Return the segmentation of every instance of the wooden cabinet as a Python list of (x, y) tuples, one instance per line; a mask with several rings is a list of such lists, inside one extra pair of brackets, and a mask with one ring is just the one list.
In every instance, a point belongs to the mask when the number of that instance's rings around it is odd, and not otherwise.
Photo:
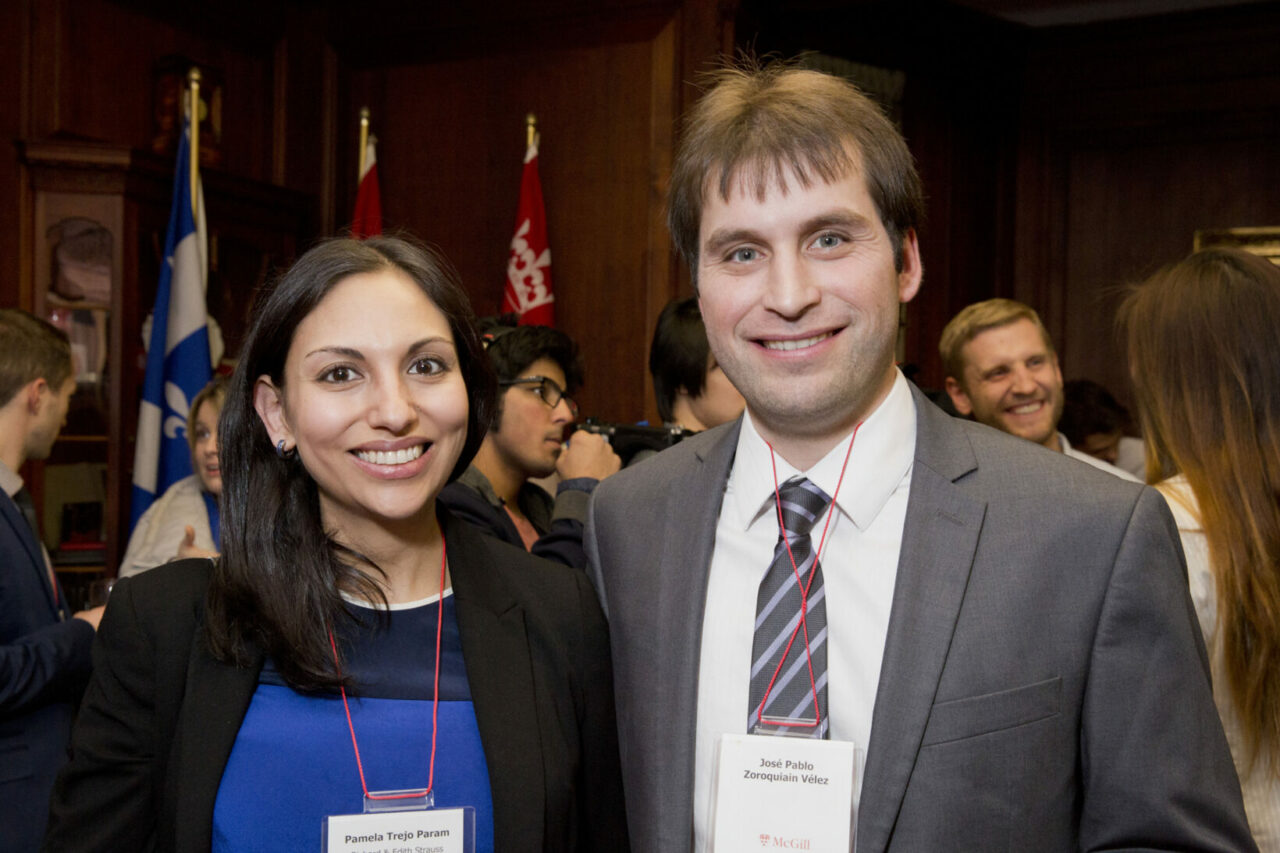
[[(29, 464), (26, 475), (41, 518), (44, 540), (70, 587), (79, 589), (86, 576), (113, 576), (126, 545), (139, 397), (145, 368), (143, 326), (154, 301), (170, 210), (174, 161), (120, 146), (79, 142), (48, 141), (19, 144), (28, 193), (24, 242), (27, 308), (69, 332), (78, 384), (64, 429), (49, 459)], [(208, 307), (226, 345), (221, 368), (229, 370), (246, 332), (255, 293), (301, 251), (314, 236), (315, 206), (311, 196), (211, 170), (202, 171), (209, 239)]]

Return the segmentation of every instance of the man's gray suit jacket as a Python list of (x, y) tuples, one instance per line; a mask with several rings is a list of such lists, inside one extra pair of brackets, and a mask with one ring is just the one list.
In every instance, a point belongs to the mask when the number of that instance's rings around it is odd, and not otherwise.
[[(951, 418), (915, 391), (919, 430), (899, 564), (857, 819), (857, 851), (1253, 850), (1232, 763), (1211, 696), (1205, 649), (1188, 594), (1184, 563), (1171, 515), (1158, 493), (986, 427)], [(695, 437), (599, 484), (592, 503), (585, 540), (595, 582), (610, 621), (624, 785), (634, 852), (671, 853), (691, 849), (698, 670), (704, 602), (718, 516), (738, 436), (739, 422)], [(850, 472), (844, 488), (857, 488), (857, 472)]]

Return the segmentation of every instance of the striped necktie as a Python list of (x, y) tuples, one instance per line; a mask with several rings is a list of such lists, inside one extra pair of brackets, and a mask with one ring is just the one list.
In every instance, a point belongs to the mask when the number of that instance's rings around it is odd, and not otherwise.
[[(748, 732), (827, 738), (829, 730), (827, 711), (827, 625), (824, 584), (810, 532), (832, 500), (807, 478), (795, 477), (783, 484), (780, 489), (782, 527), (769, 569), (759, 587), (752, 657)], [(806, 655), (806, 626), (801, 624), (801, 602), (807, 598), (808, 651)], [(794, 725), (780, 725), (783, 720)]]

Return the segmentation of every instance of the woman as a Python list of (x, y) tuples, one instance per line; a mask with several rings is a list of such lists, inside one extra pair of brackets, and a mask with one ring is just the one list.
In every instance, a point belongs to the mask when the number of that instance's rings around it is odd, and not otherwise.
[(266, 298), (243, 349), (220, 425), (224, 488), (222, 558), (181, 562), (118, 584), (99, 635), (98, 664), (73, 737), (74, 757), (58, 784), (46, 850), (315, 850), (323, 828), (380, 802), (377, 791), (432, 788), (437, 809), (470, 807), (478, 850), (626, 850), (606, 629), (592, 588), (583, 573), (541, 561), (457, 522), (435, 501), (442, 486), (465, 469), (481, 440), (493, 400), (493, 381), (456, 274), (441, 258), (396, 238), (327, 241), (304, 255)]
[(1147, 451), (1147, 478), (1166, 496), (1178, 525), (1187, 559), (1191, 592), (1210, 656), (1215, 697), (1239, 775), (1251, 829), (1261, 851), (1280, 851), (1280, 361), (1275, 344), (1280, 333), (1280, 270), (1259, 257), (1237, 250), (1207, 249), (1156, 275), (1128, 297), (1120, 313)]
[(176, 482), (143, 513), (132, 533), (118, 573), (118, 577), (128, 577), (175, 559), (185, 557), (217, 557), (219, 536), (218, 503), (222, 488), (218, 451), (217, 428), (226, 393), (226, 380), (218, 376), (202, 389), (193, 400), (187, 422), (187, 435), (192, 457), (193, 474)]

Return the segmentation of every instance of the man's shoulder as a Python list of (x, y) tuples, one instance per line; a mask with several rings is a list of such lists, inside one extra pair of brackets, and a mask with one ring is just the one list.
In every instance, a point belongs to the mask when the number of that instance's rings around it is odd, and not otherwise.
[(593, 495), (595, 502), (609, 501), (619, 496), (634, 495), (638, 492), (647, 493), (669, 489), (684, 481), (706, 462), (709, 454), (723, 451), (722, 442), (732, 442), (737, 434), (735, 421), (693, 435), (668, 448), (624, 469), (600, 482)]
[(1119, 477), (1066, 455), (984, 425), (953, 417), (952, 422), (974, 454), (974, 468), (955, 480), (961, 487), (977, 491), (987, 500), (1032, 502), (1053, 508), (1054, 514), (1070, 513), (1074, 507), (1083, 510), (1105, 507), (1109, 512), (1121, 512), (1132, 507), (1144, 487), (1137, 481)]

